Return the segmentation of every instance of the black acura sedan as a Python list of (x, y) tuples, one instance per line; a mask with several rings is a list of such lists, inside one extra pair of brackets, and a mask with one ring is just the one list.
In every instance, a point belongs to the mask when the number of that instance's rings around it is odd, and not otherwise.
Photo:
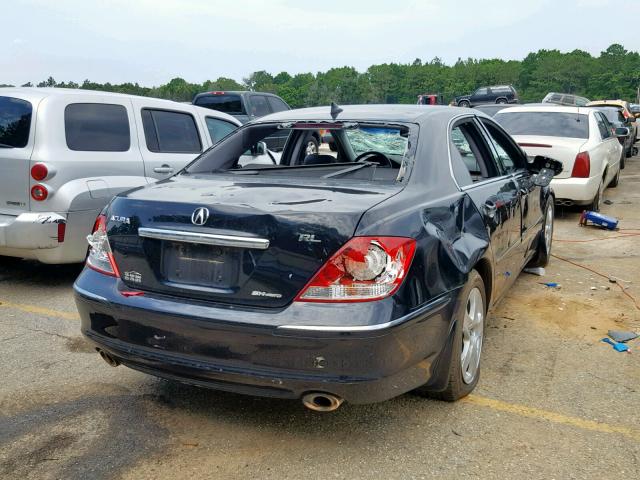
[[(74, 286), (83, 332), (110, 366), (124, 365), (143, 372), (196, 385), (255, 395), (300, 399), (312, 410), (331, 411), (343, 402), (366, 403), (382, 401), (412, 390), (451, 402), (471, 392), (478, 381), (487, 310), (507, 291), (525, 265), (543, 266), (549, 260), (555, 205), (549, 183), (562, 164), (540, 156), (531, 161), (491, 117), (463, 108), (392, 105), (336, 106), (287, 111), (268, 116), (234, 131), (172, 178), (116, 196), (96, 221), (85, 267)], [(330, 130), (337, 152), (306, 154), (307, 137), (319, 129)], [(275, 154), (265, 149), (264, 140), (282, 130), (290, 131), (283, 152)]]

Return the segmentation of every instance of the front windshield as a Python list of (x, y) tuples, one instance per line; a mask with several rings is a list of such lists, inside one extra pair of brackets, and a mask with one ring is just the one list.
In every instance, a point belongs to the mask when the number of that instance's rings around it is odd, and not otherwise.
[(386, 155), (404, 155), (408, 146), (408, 138), (403, 136), (400, 128), (385, 128), (364, 127), (346, 130), (346, 136), (354, 152), (358, 155), (371, 151), (376, 151), (384, 153)]
[(185, 168), (182, 174), (222, 174), (272, 176), (285, 176), (350, 179), (380, 182), (394, 182), (408, 177), (406, 160), (411, 149), (410, 132), (417, 132), (417, 126), (380, 122), (322, 122), (259, 123), (247, 125), (233, 132)]

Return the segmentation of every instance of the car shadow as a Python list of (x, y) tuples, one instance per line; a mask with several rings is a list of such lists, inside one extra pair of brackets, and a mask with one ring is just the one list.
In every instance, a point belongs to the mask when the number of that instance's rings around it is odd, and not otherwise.
[(0, 256), (0, 282), (7, 282), (36, 285), (40, 284), (48, 286), (58, 286), (71, 285), (83, 268), (83, 264), (71, 264), (55, 265), (43, 264), (39, 262), (31, 260), (27, 260), (11, 257)]

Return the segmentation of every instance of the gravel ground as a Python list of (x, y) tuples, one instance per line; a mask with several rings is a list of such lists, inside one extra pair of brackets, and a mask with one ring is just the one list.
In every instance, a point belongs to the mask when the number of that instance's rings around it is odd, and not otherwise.
[[(384, 403), (364, 406), (345, 405), (331, 415), (306, 411), (299, 402), (256, 398), (205, 390), (161, 380), (121, 367), (109, 368), (82, 339), (70, 287), (80, 267), (54, 267), (0, 257), (0, 479), (149, 478), (323, 478), (582, 478), (640, 478), (640, 340), (630, 342), (634, 354), (617, 353), (599, 340), (611, 329), (640, 330), (640, 312), (613, 282), (554, 257), (544, 277), (523, 274), (501, 304), (490, 314), (480, 383), (472, 396), (452, 405), (408, 394)], [(557, 211), (554, 254), (618, 278), (628, 293), (640, 300), (639, 237), (578, 227), (578, 209)], [(640, 230), (640, 157), (628, 160), (619, 188), (607, 190), (603, 213), (618, 216), (621, 228)], [(540, 282), (558, 282), (562, 288), (550, 289)]]

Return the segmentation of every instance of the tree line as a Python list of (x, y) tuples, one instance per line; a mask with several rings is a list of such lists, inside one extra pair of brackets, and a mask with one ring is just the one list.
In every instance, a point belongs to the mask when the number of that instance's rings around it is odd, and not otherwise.
[[(37, 84), (38, 87), (60, 87), (89, 89), (156, 97), (180, 101), (189, 101), (199, 92), (221, 90), (249, 90), (270, 92), (279, 95), (293, 108), (328, 104), (332, 101), (343, 104), (388, 103), (416, 103), (417, 95), (425, 93), (442, 93), (447, 101), (458, 95), (467, 94), (484, 85), (513, 84), (518, 91), (522, 102), (538, 102), (550, 91), (572, 93), (594, 99), (609, 98), (636, 101), (640, 78), (640, 56), (638, 52), (626, 50), (622, 45), (612, 44), (597, 57), (579, 49), (565, 53), (555, 50), (541, 50), (528, 54), (522, 61), (495, 59), (459, 59), (454, 65), (446, 65), (438, 56), (429, 61), (418, 59), (409, 64), (395, 63), (372, 65), (364, 73), (348, 66), (330, 69), (325, 72), (290, 74), (286, 72), (274, 74), (264, 71), (254, 72), (241, 82), (223, 77), (200, 84), (188, 82), (181, 78), (175, 78), (166, 84), (156, 87), (144, 87), (137, 83), (105, 84), (85, 80), (81, 83), (71, 82), (57, 82), (51, 77)], [(29, 82), (22, 86), (34, 86)]]

